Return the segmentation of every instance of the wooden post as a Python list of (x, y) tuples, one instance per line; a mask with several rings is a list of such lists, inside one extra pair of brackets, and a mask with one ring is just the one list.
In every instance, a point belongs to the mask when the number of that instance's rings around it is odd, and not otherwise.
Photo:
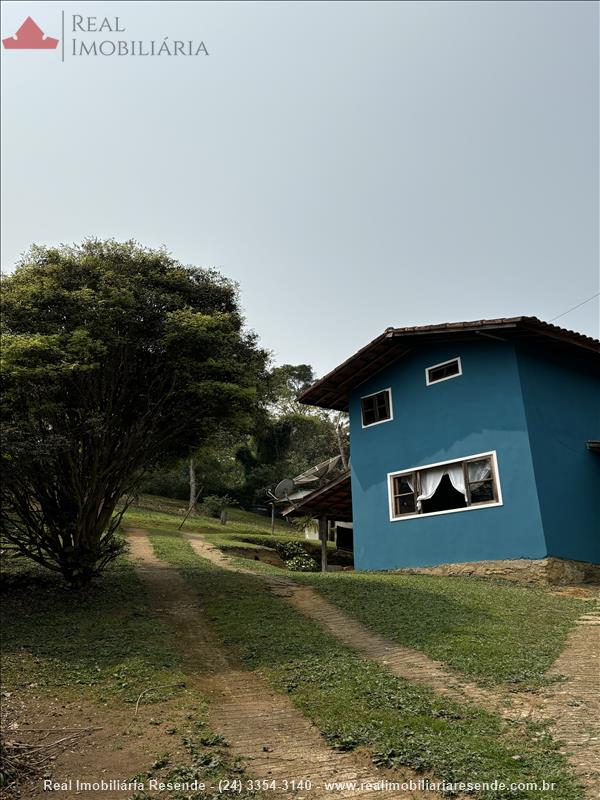
[(327, 551), (328, 529), (328, 521), (326, 516), (321, 516), (319, 519), (319, 537), (321, 541), (321, 572), (327, 572)]
[(271, 509), (271, 534), (274, 535), (275, 523), (275, 505), (273, 501), (271, 504), (272, 508)]

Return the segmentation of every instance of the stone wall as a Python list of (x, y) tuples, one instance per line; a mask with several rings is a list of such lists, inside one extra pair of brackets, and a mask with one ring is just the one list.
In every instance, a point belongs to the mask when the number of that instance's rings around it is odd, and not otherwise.
[(527, 583), (558, 585), (600, 584), (600, 565), (583, 562), (548, 557), (543, 559), (523, 559), (484, 561), (461, 563), (451, 563), (430, 567), (397, 569), (393, 572), (417, 574), (488, 577)]

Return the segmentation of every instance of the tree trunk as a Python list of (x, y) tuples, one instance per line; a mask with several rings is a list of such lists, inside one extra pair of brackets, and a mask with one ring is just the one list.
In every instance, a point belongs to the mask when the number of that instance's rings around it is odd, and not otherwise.
[(189, 498), (188, 513), (192, 515), (196, 510), (197, 488), (195, 464), (193, 458), (190, 458), (189, 465)]
[(335, 432), (339, 451), (341, 459), (342, 467), (345, 471), (348, 467), (348, 464), (344, 447), (341, 434), (341, 422), (338, 418), (335, 423)]

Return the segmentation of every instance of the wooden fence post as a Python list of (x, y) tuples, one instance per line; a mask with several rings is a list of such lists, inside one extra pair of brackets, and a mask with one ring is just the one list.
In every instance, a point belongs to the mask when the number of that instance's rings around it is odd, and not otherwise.
[(326, 516), (321, 516), (319, 519), (319, 536), (321, 543), (321, 572), (327, 572), (327, 552), (328, 530), (328, 521)]

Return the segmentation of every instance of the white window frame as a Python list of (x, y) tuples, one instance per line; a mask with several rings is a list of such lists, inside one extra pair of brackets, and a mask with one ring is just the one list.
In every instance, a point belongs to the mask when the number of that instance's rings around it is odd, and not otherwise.
[[(390, 387), (387, 387), (360, 397), (360, 411), (362, 428), (369, 428), (392, 421), (393, 419), (392, 391)], [(364, 424), (362, 406), (362, 400), (382, 393), (387, 391), (388, 395), (390, 414), (389, 418), (371, 423)]]
[[(444, 381), (462, 376), (462, 367), (461, 358), (457, 356), (440, 363), (429, 366), (425, 368), (426, 385), (429, 386), (437, 384)], [(432, 380), (429, 379), (429, 371), (436, 368), (448, 365), (454, 362), (458, 362), (458, 371), (456, 374), (447, 376), (443, 378)]]
[[(411, 519), (426, 518), (446, 514), (478, 510), (485, 508), (498, 507), (503, 505), (503, 500), (498, 467), (497, 452), (492, 451), (450, 459), (445, 461), (419, 466), (387, 473), (387, 483), (389, 514), (390, 522), (396, 522)], [(403, 475), (414, 473), (437, 467), (480, 459), (491, 458), (492, 473), (498, 499), (487, 503), (479, 503), (462, 508), (450, 509), (426, 513), (416, 513), (394, 516), (393, 478)]]

